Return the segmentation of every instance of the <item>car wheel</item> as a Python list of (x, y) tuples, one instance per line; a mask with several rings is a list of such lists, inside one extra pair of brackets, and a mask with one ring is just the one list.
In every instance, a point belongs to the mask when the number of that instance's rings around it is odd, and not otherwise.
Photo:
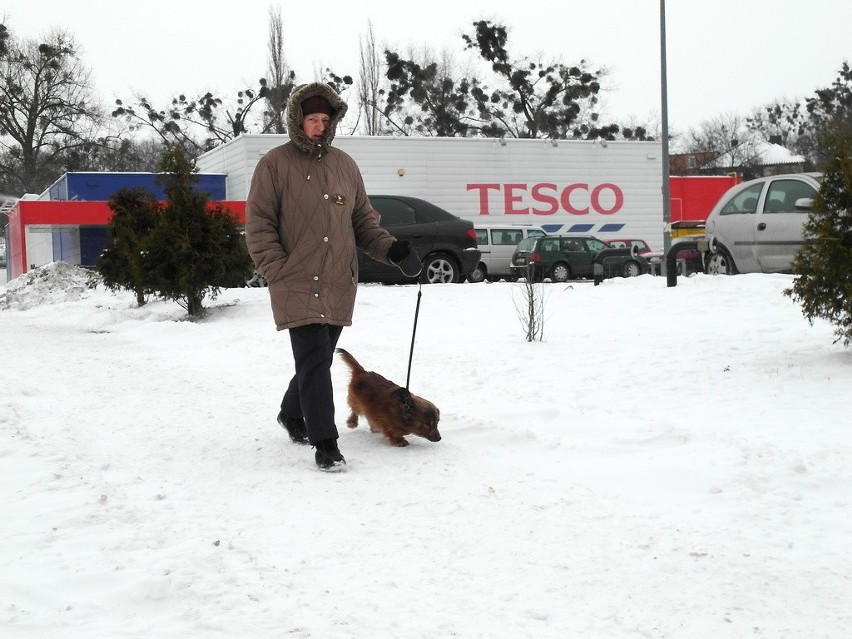
[(726, 249), (718, 247), (716, 252), (708, 253), (705, 266), (705, 273), (713, 275), (732, 275), (736, 272), (732, 259)]
[(457, 283), (459, 280), (459, 270), (452, 259), (448, 256), (444, 254), (436, 254), (427, 258), (424, 262), (424, 268), (421, 277), (421, 283)]
[(478, 283), (484, 281), (486, 278), (486, 268), (481, 262), (467, 277), (468, 281), (472, 283)]
[(557, 263), (552, 267), (550, 275), (551, 279), (555, 282), (567, 282), (571, 277), (571, 269), (566, 263)]
[(622, 274), (624, 278), (631, 277), (635, 277), (641, 275), (641, 268), (638, 262), (634, 260), (629, 260), (623, 265), (622, 270)]

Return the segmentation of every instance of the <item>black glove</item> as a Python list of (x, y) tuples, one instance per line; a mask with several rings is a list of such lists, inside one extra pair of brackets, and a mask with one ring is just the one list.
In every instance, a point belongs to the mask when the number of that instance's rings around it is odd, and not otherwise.
[(405, 240), (401, 241), (397, 240), (391, 245), (387, 253), (388, 259), (397, 265), (410, 254), (411, 250), (409, 241)]
[(409, 241), (405, 240), (401, 241), (397, 240), (391, 246), (387, 253), (388, 259), (396, 265), (405, 276), (412, 278), (419, 276), (422, 270), (422, 265), (417, 251), (411, 247)]

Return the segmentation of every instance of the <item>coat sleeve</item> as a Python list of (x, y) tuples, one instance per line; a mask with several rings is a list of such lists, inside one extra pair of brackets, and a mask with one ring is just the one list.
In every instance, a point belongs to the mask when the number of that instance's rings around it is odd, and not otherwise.
[(270, 281), (274, 280), (286, 263), (288, 257), (281, 242), (279, 231), (280, 221), (279, 217), (282, 199), (282, 195), (276, 187), (279, 182), (274, 170), (274, 165), (267, 156), (261, 159), (254, 171), (246, 203), (246, 242), (249, 253), (258, 271)]

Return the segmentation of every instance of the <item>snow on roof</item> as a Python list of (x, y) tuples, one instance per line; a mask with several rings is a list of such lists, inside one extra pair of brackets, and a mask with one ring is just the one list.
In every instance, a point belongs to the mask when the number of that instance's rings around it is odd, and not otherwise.
[[(805, 157), (795, 154), (782, 145), (763, 141), (749, 142), (748, 155), (754, 158), (753, 164), (761, 166), (801, 164), (805, 162)], [(743, 155), (739, 154), (732, 160), (730, 152), (725, 152), (703, 166), (712, 167), (728, 167), (740, 165)]]
[(755, 145), (762, 164), (766, 165), (787, 164), (796, 164), (804, 162), (805, 158), (801, 155), (795, 154), (785, 147), (778, 144), (766, 142), (759, 142)]

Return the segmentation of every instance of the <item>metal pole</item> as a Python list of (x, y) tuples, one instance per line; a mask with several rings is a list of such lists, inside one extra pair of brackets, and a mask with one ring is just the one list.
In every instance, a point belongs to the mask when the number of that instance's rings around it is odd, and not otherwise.
[(661, 74), (661, 107), (662, 129), (662, 189), (664, 232), (664, 256), (661, 267), (662, 273), (667, 277), (667, 286), (676, 286), (676, 271), (668, 274), (666, 264), (666, 258), (671, 247), (670, 175), (669, 162), (669, 140), (667, 94), (666, 26), (665, 21), (665, 0), (660, 0)]

